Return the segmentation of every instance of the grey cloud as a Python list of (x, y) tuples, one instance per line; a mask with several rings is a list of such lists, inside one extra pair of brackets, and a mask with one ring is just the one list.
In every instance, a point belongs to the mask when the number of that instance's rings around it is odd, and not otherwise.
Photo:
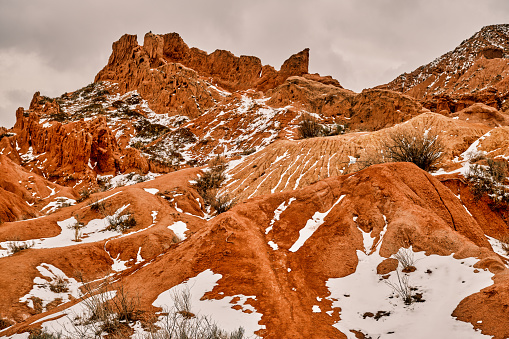
[(506, 23), (509, 16), (509, 2), (505, 0), (415, 0), (283, 0), (277, 1), (217, 0), (162, 1), (104, 0), (75, 1), (47, 0), (43, 2), (0, 0), (0, 56), (6, 56), (13, 48), (19, 53), (38, 57), (27, 59), (34, 64), (34, 70), (26, 75), (16, 69), (16, 77), (0, 65), (0, 79), (10, 79), (8, 84), (0, 82), (0, 98), (9, 102), (9, 109), (4, 101), (0, 110), (0, 125), (12, 126), (15, 107), (28, 105), (30, 100), (12, 96), (16, 91), (31, 92), (37, 90), (56, 95), (82, 87), (92, 81), (94, 76), (106, 63), (111, 50), (111, 44), (125, 33), (137, 34), (141, 43), (145, 33), (151, 30), (155, 33), (178, 32), (189, 45), (211, 52), (217, 49), (227, 49), (238, 55), (256, 55), (265, 63), (278, 68), (290, 55), (307, 47), (311, 48), (310, 72), (331, 75), (339, 80), (343, 86), (357, 91), (390, 81), (404, 71), (410, 71), (452, 49), (486, 24)]

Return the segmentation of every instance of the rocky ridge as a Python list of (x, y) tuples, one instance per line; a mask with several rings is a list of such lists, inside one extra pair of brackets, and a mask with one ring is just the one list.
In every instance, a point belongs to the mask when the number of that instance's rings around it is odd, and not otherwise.
[(404, 73), (389, 83), (378, 87), (404, 93), (423, 101), (425, 106), (437, 112), (444, 110), (448, 112), (457, 112), (477, 102), (481, 102), (497, 109), (507, 110), (509, 64), (509, 25), (505, 24), (485, 26), (470, 38), (463, 41), (458, 47), (436, 59), (430, 63), (422, 66), (410, 73)]
[[(509, 327), (498, 320), (507, 318), (508, 255), (504, 248), (508, 213), (494, 207), (488, 194), (477, 200), (465, 176), (471, 166), (483, 164), (483, 157), (503, 161), (509, 158), (507, 143), (508, 121), (502, 105), (493, 105), (492, 97), (457, 88), (453, 92), (476, 97), (445, 112), (442, 106), (388, 89), (374, 89), (356, 93), (343, 88), (336, 79), (308, 73), (308, 49), (291, 56), (277, 71), (254, 57), (237, 57), (226, 51), (205, 52), (187, 46), (178, 34), (156, 35), (148, 32), (141, 47), (135, 36), (125, 35), (114, 44), (111, 58), (94, 83), (54, 99), (35, 94), (28, 110), (18, 109), (16, 126), (10, 130), (0, 130), (0, 166), (7, 176), (0, 178), (0, 270), (0, 288), (6, 297), (0, 300), (0, 338), (29, 338), (28, 332), (38, 328), (73, 336), (72, 329), (93, 335), (92, 316), (87, 314), (87, 283), (97, 284), (99, 295), (109, 296), (111, 291), (139, 299), (134, 317), (122, 320), (115, 331), (101, 327), (102, 335), (148, 338), (155, 325), (163, 328), (166, 314), (178, 307), (171, 296), (188, 289), (192, 306), (186, 313), (188, 324), (204, 315), (231, 333), (240, 324), (249, 336), (311, 338), (413, 337), (417, 332), (424, 336), (508, 338)], [(408, 163), (362, 165), (394, 131), (439, 132), (444, 145), (441, 168), (432, 175)], [(236, 199), (236, 206), (222, 214), (210, 207), (194, 182), (208, 171), (197, 167), (222, 154), (227, 162), (226, 182), (218, 192)], [(297, 131), (301, 117), (308, 115), (324, 126), (342, 125), (344, 134), (299, 140)], [(486, 40), (479, 62), (506, 58), (486, 48), (504, 34), (504, 26), (495, 26), (480, 32), (476, 39)], [(394, 286), (402, 276), (408, 281), (410, 303)], [(54, 285), (63, 280), (67, 290), (55, 293)], [(412, 271), (402, 263), (401, 254), (412, 260)]]

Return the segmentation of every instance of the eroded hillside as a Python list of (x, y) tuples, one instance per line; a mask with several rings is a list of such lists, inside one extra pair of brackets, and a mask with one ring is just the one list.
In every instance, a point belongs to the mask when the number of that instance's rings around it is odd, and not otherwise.
[[(423, 68), (409, 81), (401, 78), (382, 88), (353, 93), (331, 77), (308, 73), (309, 49), (294, 54), (277, 70), (250, 56), (236, 56), (222, 49), (209, 54), (186, 44), (178, 34), (146, 34), (142, 47), (134, 35), (125, 35), (115, 42), (109, 61), (90, 85), (53, 99), (36, 92), (28, 109), (18, 108), (14, 129), (0, 129), (0, 291), (0, 338), (34, 338), (42, 337), (172, 338), (176, 332), (195, 338), (408, 338), (453, 337), (502, 339), (509, 337), (508, 317), (509, 249), (507, 170), (509, 121), (505, 109), (504, 65), (507, 55), (507, 24), (486, 27), (456, 49)], [(392, 136), (404, 136), (407, 144), (419, 139), (439, 144), (437, 164), (428, 172), (409, 162), (388, 163)], [(482, 88), (476, 69), (489, 70), (489, 75), (501, 74), (495, 90)], [(304, 121), (314, 128), (313, 138), (303, 138)]]

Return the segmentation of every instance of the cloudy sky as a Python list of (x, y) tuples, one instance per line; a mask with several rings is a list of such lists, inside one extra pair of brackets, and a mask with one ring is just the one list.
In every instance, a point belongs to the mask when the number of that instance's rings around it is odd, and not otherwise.
[(509, 1), (503, 0), (259, 0), (135, 0), (94, 0), (80, 1), (58, 0), (0, 0), (0, 126), (12, 127), (15, 121), (15, 109), (20, 106), (27, 108), (35, 91), (54, 97), (82, 87), (92, 82), (96, 73), (106, 64), (111, 51), (111, 44), (125, 33), (137, 34), (141, 44), (145, 32), (163, 33), (178, 32), (189, 46), (197, 47), (210, 53), (217, 49), (226, 49), (237, 55), (254, 55), (260, 57), (263, 64), (270, 64), (278, 69), (285, 59), (306, 47), (310, 48), (310, 72), (334, 76), (344, 87), (357, 91), (388, 82), (405, 71), (411, 71), (452, 49), (485, 25), (509, 22)]

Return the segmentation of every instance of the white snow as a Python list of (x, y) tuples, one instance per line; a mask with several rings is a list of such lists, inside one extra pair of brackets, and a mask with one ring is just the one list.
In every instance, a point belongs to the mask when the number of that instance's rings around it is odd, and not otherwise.
[(296, 198), (290, 198), (288, 202), (289, 203), (284, 202), (280, 204), (276, 210), (274, 212), (274, 216), (271, 221), (268, 227), (266, 228), (265, 233), (266, 234), (268, 234), (272, 229), (275, 222), (279, 220), (282, 213), (289, 207), (292, 202), (296, 200)]
[[(450, 315), (462, 299), (492, 284), (492, 274), (486, 271), (475, 273), (473, 266), (477, 260), (473, 258), (457, 260), (450, 256), (426, 255), (422, 252), (414, 253), (416, 271), (408, 274), (410, 286), (418, 288), (414, 293), (422, 293), (424, 302), (405, 305), (399, 296), (377, 275), (376, 267), (384, 259), (376, 252), (369, 256), (358, 250), (359, 263), (354, 274), (341, 278), (331, 278), (325, 283), (331, 294), (327, 299), (333, 300), (333, 308), (341, 307), (340, 320), (333, 325), (350, 338), (356, 338), (349, 330), (361, 330), (364, 334), (373, 338), (410, 338), (417, 339), (440, 338), (489, 338), (473, 330), (472, 325), (455, 319)], [(391, 312), (389, 316), (384, 316), (377, 321), (371, 317), (362, 318), (365, 312), (377, 313), (379, 311)], [(396, 272), (391, 272), (389, 278), (392, 282), (396, 281)]]
[(168, 226), (168, 229), (172, 230), (179, 239), (184, 240), (186, 239), (185, 233), (188, 229), (186, 223), (182, 221), (178, 221), (172, 224), (173, 225)]
[[(130, 205), (124, 205), (117, 210), (112, 216), (107, 216), (102, 219), (93, 219), (80, 230), (81, 232), (80, 242), (75, 242), (75, 229), (69, 228), (77, 222), (76, 218), (73, 216), (67, 219), (57, 222), (57, 225), (60, 226), (61, 230), (60, 234), (54, 237), (48, 238), (32, 239), (28, 241), (33, 243), (32, 248), (55, 248), (69, 246), (78, 244), (95, 242), (118, 236), (121, 233), (114, 231), (110, 231), (104, 230), (110, 225), (109, 218), (117, 218), (121, 217), (121, 213)], [(0, 250), (0, 257), (11, 255), (7, 250)], [(6, 248), (9, 241), (0, 243), (0, 246)]]
[(268, 244), (273, 250), (278, 250), (278, 245), (272, 241), (269, 241)]
[[(180, 284), (160, 294), (153, 303), (153, 306), (160, 307), (165, 311), (176, 310), (176, 308), (173, 297), (189, 290), (191, 302), (191, 312), (196, 315), (207, 316), (221, 328), (229, 332), (236, 330), (240, 325), (244, 328), (248, 337), (253, 335), (254, 331), (264, 328), (257, 323), (261, 320), (262, 314), (256, 312), (256, 310), (251, 304), (245, 303), (252, 299), (255, 300), (257, 296), (247, 296), (241, 295), (227, 296), (220, 300), (214, 299), (201, 299), (206, 292), (212, 291), (222, 277), (222, 274), (214, 274), (212, 270), (208, 269)], [(237, 305), (241, 306), (242, 310), (236, 310), (231, 307)], [(232, 300), (237, 297), (241, 300), (232, 304)], [(248, 310), (253, 313), (245, 313), (244, 310)]]
[[(35, 277), (33, 287), (29, 293), (19, 299), (21, 303), (27, 302), (29, 307), (34, 308), (33, 300), (30, 298), (40, 298), (42, 302), (42, 307), (45, 308), (48, 304), (56, 299), (60, 299), (62, 303), (69, 301), (71, 296), (74, 298), (78, 298), (81, 294), (79, 288), (81, 284), (76, 281), (75, 279), (67, 277), (61, 270), (52, 265), (45, 263), (43, 263), (36, 267), (42, 276), (49, 279), (45, 279), (40, 277)], [(63, 279), (67, 291), (58, 293), (51, 291), (50, 284), (55, 285), (59, 279)]]
[(74, 205), (76, 202), (76, 200), (70, 198), (64, 197), (56, 197), (55, 200), (49, 203), (41, 209), (41, 212), (44, 212), (47, 208), (46, 214), (50, 214), (63, 207)]
[(158, 193), (159, 191), (158, 189), (154, 188), (144, 188), (145, 191), (149, 193), (154, 195)]
[(289, 251), (295, 252), (302, 247), (307, 239), (311, 237), (316, 230), (317, 230), (319, 226), (323, 224), (325, 218), (330, 212), (346, 195), (341, 195), (339, 199), (334, 203), (330, 209), (323, 213), (319, 212), (315, 212), (312, 218), (308, 220), (305, 226), (299, 232), (299, 237), (295, 243), (290, 247)]

